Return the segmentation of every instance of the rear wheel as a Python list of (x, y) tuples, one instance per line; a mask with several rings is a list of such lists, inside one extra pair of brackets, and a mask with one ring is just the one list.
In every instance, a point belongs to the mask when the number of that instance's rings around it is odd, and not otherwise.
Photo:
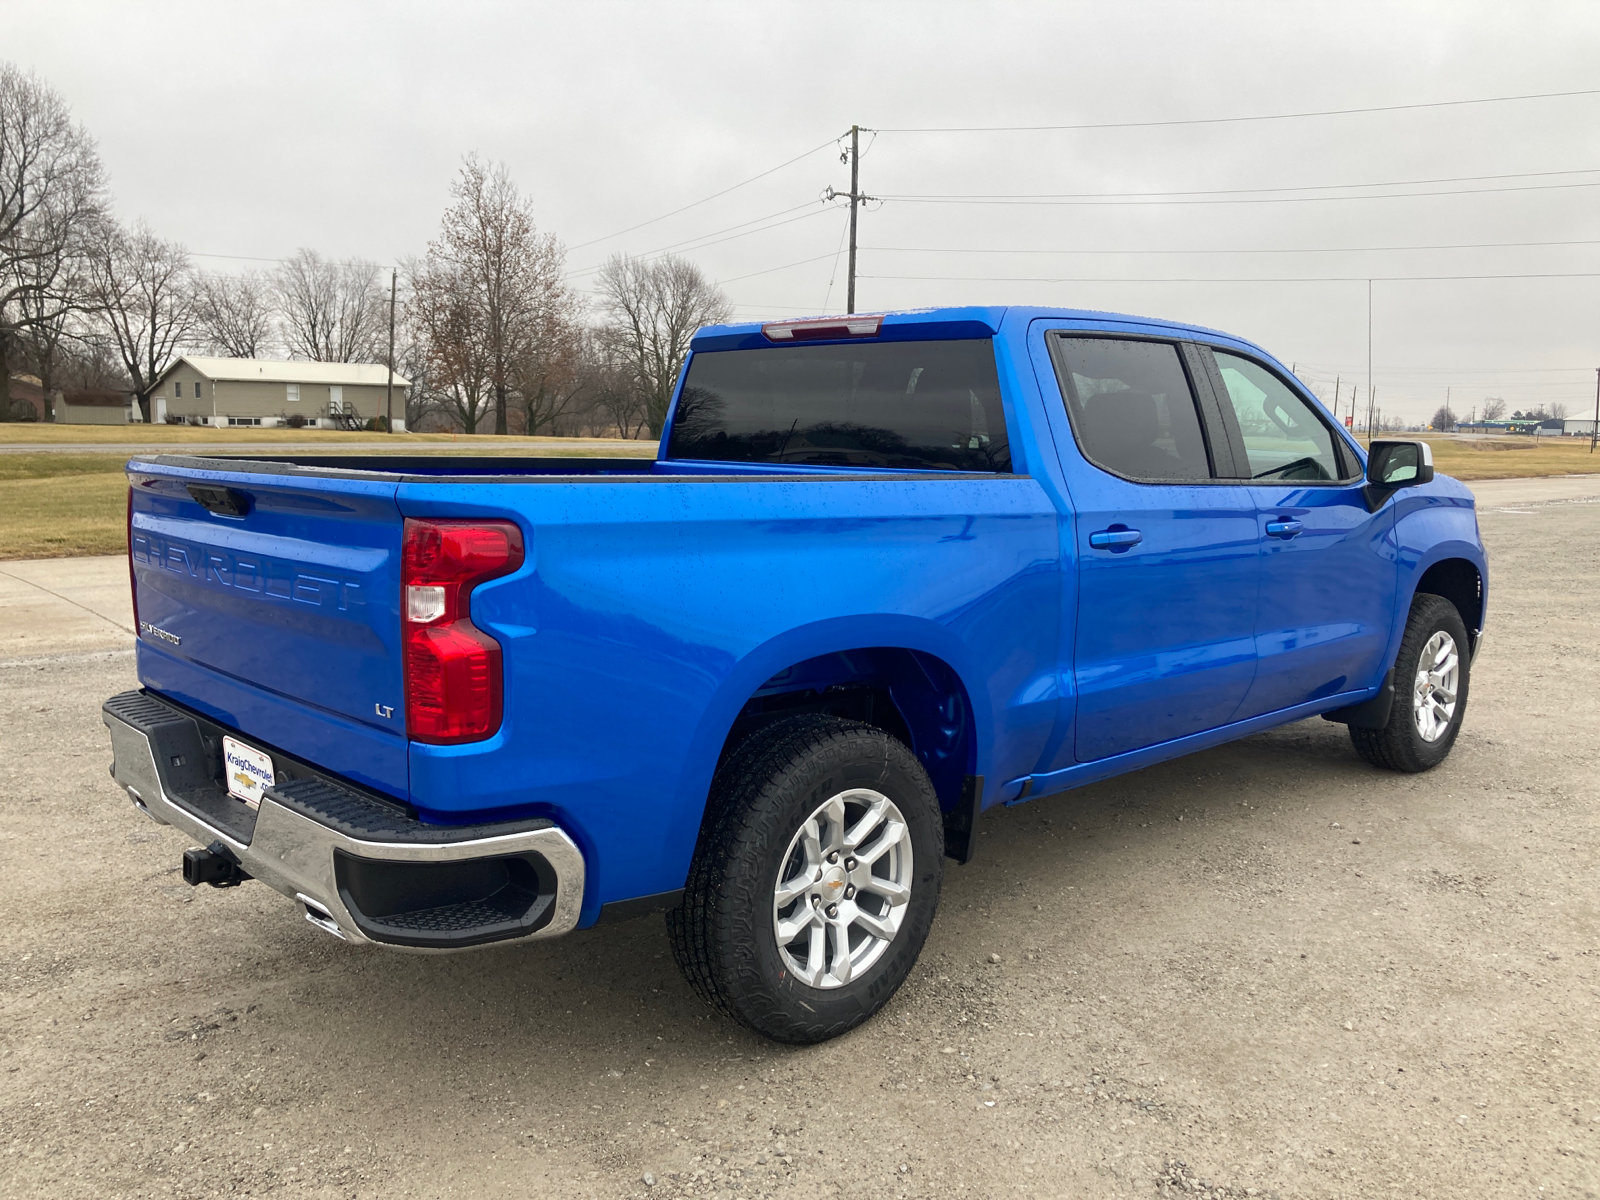
[(1470, 668), (1470, 652), (1467, 632), (1456, 606), (1441, 596), (1423, 593), (1415, 596), (1394, 670), (1395, 697), (1386, 725), (1380, 729), (1349, 728), (1356, 751), (1371, 764), (1387, 769), (1413, 773), (1431, 769), (1447, 757), (1458, 734), (1466, 708)]
[(760, 729), (733, 753), (718, 772), (681, 907), (668, 914), (669, 935), (679, 967), (701, 998), (755, 1032), (786, 1043), (814, 1043), (839, 1035), (868, 1018), (885, 1004), (915, 964), (936, 910), (943, 865), (943, 834), (937, 798), (922, 766), (903, 744), (876, 728), (827, 716), (807, 714)]

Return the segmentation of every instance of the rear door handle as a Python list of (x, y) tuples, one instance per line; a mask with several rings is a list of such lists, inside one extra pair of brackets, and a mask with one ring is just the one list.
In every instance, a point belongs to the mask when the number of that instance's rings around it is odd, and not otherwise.
[(1142, 533), (1137, 530), (1124, 528), (1107, 530), (1091, 533), (1089, 543), (1092, 548), (1117, 550), (1130, 547), (1142, 542)]
[(1303, 525), (1301, 521), (1291, 518), (1283, 518), (1276, 520), (1270, 520), (1266, 523), (1265, 530), (1268, 535), (1285, 539), (1291, 538), (1303, 531)]

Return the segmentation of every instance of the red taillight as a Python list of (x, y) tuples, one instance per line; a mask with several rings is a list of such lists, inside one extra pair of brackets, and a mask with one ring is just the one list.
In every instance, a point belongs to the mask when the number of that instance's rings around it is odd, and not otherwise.
[(470, 596), (475, 585), (518, 569), (525, 556), (520, 529), (509, 521), (406, 520), (404, 531), (402, 609), (408, 737), (434, 745), (485, 739), (497, 730), (502, 720), (503, 688), (500, 644), (471, 623)]
[(134, 630), (137, 639), (139, 629), (137, 583), (134, 567), (133, 510), (133, 488), (130, 483), (128, 491), (126, 518), (128, 557), (128, 565), (130, 581), (130, 592)]

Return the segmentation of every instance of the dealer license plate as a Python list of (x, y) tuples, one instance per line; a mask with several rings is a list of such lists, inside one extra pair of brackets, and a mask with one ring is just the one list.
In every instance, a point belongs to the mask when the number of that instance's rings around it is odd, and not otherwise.
[(228, 792), (251, 807), (257, 808), (265, 789), (272, 786), (275, 781), (273, 766), (270, 756), (226, 735), (223, 739), (223, 756)]

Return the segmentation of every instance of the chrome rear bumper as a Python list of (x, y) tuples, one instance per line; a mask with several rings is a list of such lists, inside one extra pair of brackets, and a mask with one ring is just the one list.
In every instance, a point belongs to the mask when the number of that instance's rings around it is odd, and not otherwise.
[[(549, 820), (457, 828), (421, 824), (323, 778), (300, 778), (267, 790), (254, 813), (195, 768), (206, 759), (202, 720), (149, 693), (131, 692), (111, 698), (102, 709), (115, 754), (111, 774), (141, 812), (237, 863), (246, 873), (296, 901), (309, 922), (340, 938), (426, 952), (558, 936), (576, 927), (586, 879), (583, 855), (568, 835)], [(461, 889), (492, 887), (503, 875), (512, 879), (512, 892), (476, 899)], [(444, 902), (409, 909), (398, 900), (414, 882), (419, 897)]]

